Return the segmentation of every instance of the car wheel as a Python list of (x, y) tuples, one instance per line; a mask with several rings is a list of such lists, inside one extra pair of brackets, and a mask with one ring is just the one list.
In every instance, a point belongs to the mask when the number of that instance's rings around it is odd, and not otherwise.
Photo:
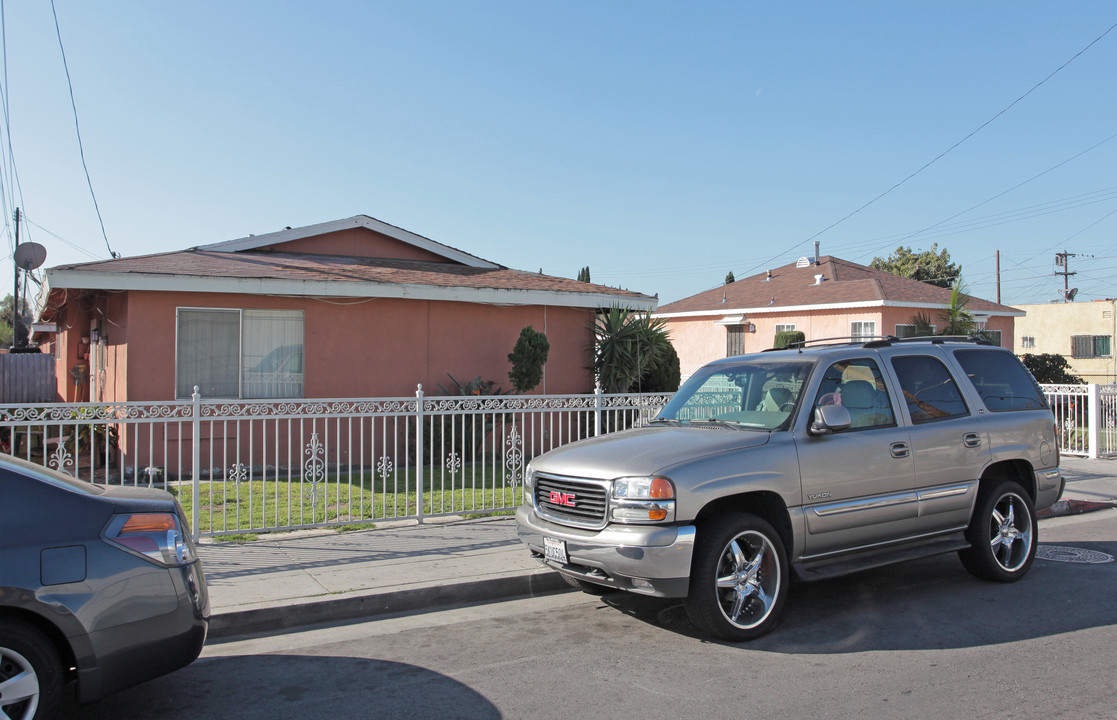
[(778, 622), (786, 596), (790, 578), (785, 548), (781, 538), (770, 524), (757, 516), (746, 514), (730, 514), (719, 516), (700, 526), (692, 569), (689, 593), (685, 605), (689, 618), (703, 631), (716, 637), (732, 641), (750, 640), (771, 631)]
[(958, 553), (965, 568), (976, 577), (1003, 582), (1014, 582), (1026, 574), (1034, 560), (1038, 538), (1035, 510), (1031, 499), (1020, 485), (1013, 481), (1004, 481), (988, 492), (980, 492), (972, 520), (966, 532), (970, 547)]
[(565, 582), (575, 588), (592, 595), (603, 595), (613, 590), (613, 588), (582, 580), (564, 573), (560, 573)]
[(0, 623), (0, 710), (4, 717), (14, 720), (46, 720), (55, 717), (61, 700), (62, 688), (62, 668), (58, 652), (48, 638), (27, 623), (3, 619)]

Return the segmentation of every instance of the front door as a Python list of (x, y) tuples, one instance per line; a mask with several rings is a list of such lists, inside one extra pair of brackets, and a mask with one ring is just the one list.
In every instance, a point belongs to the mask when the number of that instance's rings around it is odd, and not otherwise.
[(906, 535), (918, 511), (914, 490), (914, 465), (907, 428), (898, 422), (898, 408), (874, 358), (866, 357), (836, 362), (826, 369), (810, 410), (831, 402), (846, 406), (852, 420), (851, 428), (827, 435), (811, 436), (805, 431), (810, 422), (801, 423), (796, 438), (802, 482), (802, 498), (806, 519), (806, 556), (817, 557), (842, 550), (885, 542)]

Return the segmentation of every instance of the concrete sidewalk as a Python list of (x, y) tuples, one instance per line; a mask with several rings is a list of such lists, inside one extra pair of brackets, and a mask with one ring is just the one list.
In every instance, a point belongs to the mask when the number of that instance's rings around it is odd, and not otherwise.
[[(210, 591), (212, 614), (209, 637), (217, 638), (390, 613), (407, 612), (556, 591), (569, 588), (559, 575), (533, 560), (516, 537), (513, 517), (504, 516), (492, 519), (450, 522), (445, 519), (373, 530), (338, 533), (329, 530), (273, 535), (249, 544), (205, 542), (199, 548)], [(1068, 483), (1062, 500), (1046, 514), (1069, 514), (1117, 505), (1117, 460), (1088, 460), (1063, 456), (1062, 468)]]

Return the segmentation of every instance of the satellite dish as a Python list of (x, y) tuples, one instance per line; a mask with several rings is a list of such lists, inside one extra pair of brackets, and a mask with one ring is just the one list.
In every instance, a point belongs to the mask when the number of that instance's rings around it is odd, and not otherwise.
[(1066, 293), (1066, 299), (1069, 301), (1073, 301), (1078, 292), (1078, 288), (1071, 288)]
[(14, 255), (14, 259), (17, 266), (25, 271), (29, 271), (40, 267), (45, 261), (47, 252), (45, 247), (40, 244), (33, 242), (27, 242), (19, 245), (16, 249)]

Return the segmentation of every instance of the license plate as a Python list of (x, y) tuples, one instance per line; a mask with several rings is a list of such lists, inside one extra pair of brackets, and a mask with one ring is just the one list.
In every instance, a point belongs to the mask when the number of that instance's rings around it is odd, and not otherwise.
[(554, 561), (563, 564), (567, 564), (568, 560), (565, 542), (554, 538), (544, 537), (544, 551), (545, 559)]

